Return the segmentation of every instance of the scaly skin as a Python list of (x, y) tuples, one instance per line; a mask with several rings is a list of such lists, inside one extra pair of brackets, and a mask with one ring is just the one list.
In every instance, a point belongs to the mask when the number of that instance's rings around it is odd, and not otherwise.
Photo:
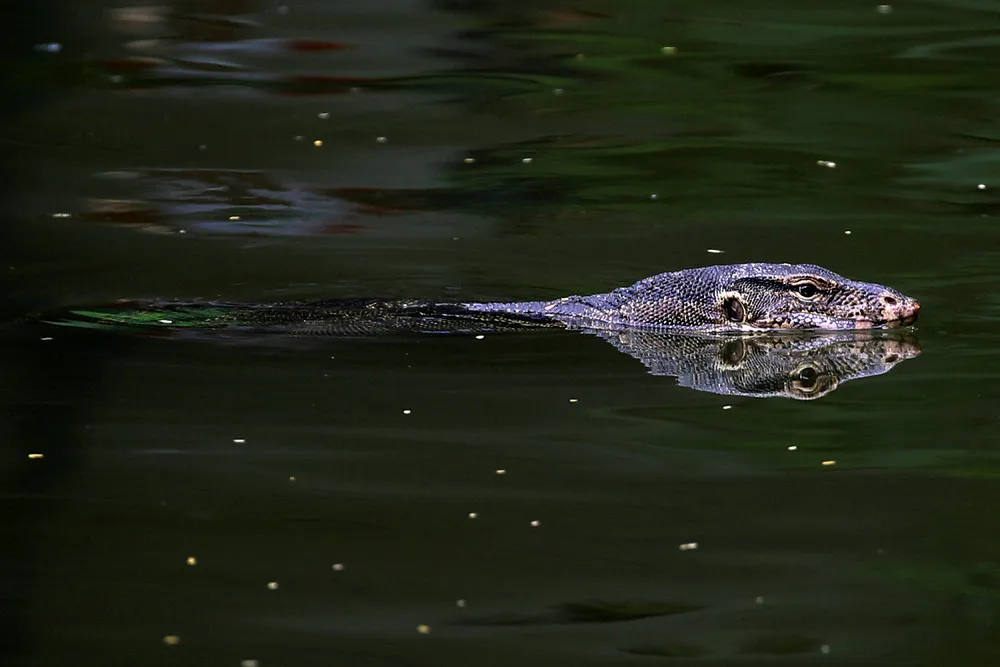
[(883, 285), (853, 281), (821, 267), (808, 264), (749, 263), (706, 267), (659, 274), (607, 293), (584, 296), (570, 296), (547, 302), (465, 303), (460, 306), (471, 311), (505, 313), (554, 319), (568, 326), (614, 329), (713, 331), (750, 331), (784, 329), (845, 330), (903, 326), (915, 321), (920, 307), (917, 301)]

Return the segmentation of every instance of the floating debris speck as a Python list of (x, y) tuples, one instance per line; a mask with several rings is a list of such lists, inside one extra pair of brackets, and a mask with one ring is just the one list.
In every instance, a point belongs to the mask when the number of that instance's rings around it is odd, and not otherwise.
[(42, 453), (29, 453), (28, 456), (29, 459), (40, 459), (44, 458), (44, 454)]
[(677, 51), (677, 47), (671, 46), (665, 46), (661, 48), (661, 54), (666, 55), (676, 55)]
[(725, 250), (717, 249), (710, 248), (706, 250), (708, 251), (707, 252), (711, 254), (723, 254)]
[(186, 564), (190, 566), (195, 566), (197, 563), (197, 558), (193, 556), (189, 556), (186, 560)]
[(343, 563), (336, 563), (332, 565), (332, 569), (335, 571), (343, 571), (345, 567)]
[(695, 550), (699, 547), (697, 542), (691, 542), (689, 543), (683, 543), (679, 545), (679, 550), (684, 551), (691, 550)]
[(276, 581), (272, 581), (267, 583), (267, 588), (271, 590), (277, 590), (279, 587), (279, 583)]
[(403, 409), (401, 414), (408, 415), (412, 413), (412, 410), (408, 409)]
[(314, 140), (313, 145), (318, 148), (323, 146), (323, 141), (321, 140)]
[(836, 465), (836, 461), (834, 460), (824, 460), (822, 463), (823, 466), (831, 466)]
[(530, 525), (533, 527), (539, 527), (540, 525), (540, 521), (536, 520), (534, 520), (530, 522)]
[(322, 120), (326, 120), (330, 118), (330, 114), (327, 112), (321, 112), (318, 114), (318, 118)]
[(425, 624), (422, 624), (417, 626), (417, 631), (421, 634), (428, 634), (431, 630), (430, 626)]
[(175, 635), (168, 635), (163, 637), (163, 642), (168, 645), (177, 645), (180, 641), (179, 636)]

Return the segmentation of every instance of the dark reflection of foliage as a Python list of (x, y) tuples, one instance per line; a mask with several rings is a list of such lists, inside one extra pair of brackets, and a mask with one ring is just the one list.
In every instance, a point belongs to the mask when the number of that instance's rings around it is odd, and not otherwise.
[(647, 618), (680, 614), (704, 609), (704, 606), (681, 603), (644, 601), (628, 602), (612, 602), (599, 600), (579, 603), (567, 603), (554, 608), (551, 612), (543, 614), (501, 614), (484, 617), (464, 619), (461, 623), (465, 625), (488, 626), (510, 626), (587, 623), (610, 623), (631, 621)]
[(751, 638), (744, 642), (739, 649), (741, 653), (753, 654), (786, 655), (819, 652), (823, 644), (822, 640), (817, 638), (793, 634), (782, 634), (780, 635), (763, 635)]

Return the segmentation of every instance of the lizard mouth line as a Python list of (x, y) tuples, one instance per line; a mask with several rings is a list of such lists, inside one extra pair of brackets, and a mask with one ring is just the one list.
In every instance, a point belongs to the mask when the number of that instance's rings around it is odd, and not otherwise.
[(897, 328), (913, 324), (917, 319), (917, 313), (912, 314), (900, 318), (883, 320), (858, 320), (859, 328)]

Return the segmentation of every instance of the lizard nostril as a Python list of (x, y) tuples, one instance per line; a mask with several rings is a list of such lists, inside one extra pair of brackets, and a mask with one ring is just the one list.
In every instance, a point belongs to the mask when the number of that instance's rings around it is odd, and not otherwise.
[(898, 303), (897, 299), (891, 296), (887, 295), (882, 295), (881, 299), (884, 304), (890, 306), (896, 305)]

